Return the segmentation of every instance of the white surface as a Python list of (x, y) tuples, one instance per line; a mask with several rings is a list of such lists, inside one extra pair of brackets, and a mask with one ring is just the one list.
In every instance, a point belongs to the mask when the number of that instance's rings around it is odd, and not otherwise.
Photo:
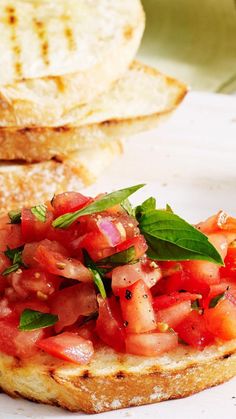
[[(199, 220), (222, 208), (236, 215), (236, 110), (236, 98), (209, 94), (192, 93), (171, 119), (164, 125), (155, 131), (137, 136), (126, 143), (124, 156), (115, 162), (110, 170), (94, 185), (85, 191), (92, 194), (144, 182), (148, 185), (141, 191), (136, 194), (134, 201), (138, 202), (151, 194), (158, 198), (158, 204), (163, 205), (168, 202), (177, 213), (192, 222)], [(165, 402), (158, 404), (101, 414), (93, 417), (104, 419), (123, 418), (146, 419), (223, 419), (236, 419), (236, 378), (230, 382), (185, 399)], [(88, 417), (84, 414), (71, 414), (58, 409), (19, 400), (13, 400), (4, 395), (0, 395), (0, 419), (32, 418), (37, 419)]]

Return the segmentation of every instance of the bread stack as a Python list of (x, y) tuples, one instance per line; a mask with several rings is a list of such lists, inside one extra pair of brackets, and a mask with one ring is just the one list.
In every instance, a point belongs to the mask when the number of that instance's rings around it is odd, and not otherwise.
[(172, 111), (185, 95), (187, 89), (183, 85), (142, 64), (133, 61), (142, 37), (144, 26), (144, 13), (139, 0), (117, 0), (113, 2), (106, 0), (15, 0), (11, 2), (7, 0), (1, 0), (0, 5), (0, 203), (0, 211), (18, 207), (22, 204), (31, 205), (46, 200), (55, 193), (65, 190), (79, 190), (83, 185), (93, 182), (114, 156), (121, 152), (121, 138), (154, 126), (160, 118)]

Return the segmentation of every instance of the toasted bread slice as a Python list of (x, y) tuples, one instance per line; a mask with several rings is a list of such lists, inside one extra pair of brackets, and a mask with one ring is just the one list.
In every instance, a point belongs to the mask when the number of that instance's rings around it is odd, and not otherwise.
[(102, 142), (117, 138), (122, 138), (144, 130), (153, 128), (173, 111), (186, 94), (186, 87), (181, 83), (166, 76), (151, 68), (139, 63), (135, 62), (121, 79), (115, 83), (112, 89), (95, 100), (92, 104), (77, 108), (69, 115), (65, 116), (64, 123), (73, 118), (75, 123), (53, 128), (25, 128), (21, 129), (11, 128), (0, 128), (0, 159), (21, 159), (29, 161), (38, 161), (47, 160), (53, 157), (64, 158), (73, 151), (88, 147), (93, 147)]
[(71, 153), (69, 157), (61, 162), (55, 160), (51, 160), (46, 162), (30, 164), (23, 163), (1, 162), (0, 167), (0, 213), (6, 212), (12, 209), (21, 207), (22, 205), (29, 206), (48, 200), (56, 193), (62, 192), (66, 190), (72, 190), (79, 191), (81, 187), (86, 186), (94, 182), (99, 175), (111, 162), (113, 158), (122, 152), (122, 146), (120, 141), (116, 140), (79, 152)]
[(184, 397), (195, 393), (228, 380), (236, 375), (236, 340), (206, 348), (201, 352), (189, 347), (181, 346), (177, 349), (156, 358), (147, 358), (117, 353), (108, 347), (97, 349), (91, 362), (86, 365), (76, 366), (72, 364), (63, 363), (43, 353), (33, 358), (22, 361), (0, 353), (0, 368), (1, 380), (0, 385), (3, 391), (14, 397), (22, 397), (35, 401), (63, 407), (72, 411), (84, 411), (88, 413), (95, 413), (132, 406), (148, 404), (170, 399)]
[(37, 0), (17, 1), (1, 0), (0, 5), (0, 13), (1, 17), (0, 26), (0, 126), (24, 126), (52, 124), (65, 112), (73, 107), (91, 100), (98, 94), (106, 90), (112, 82), (118, 79), (126, 70), (136, 54), (144, 29), (144, 15), (140, 0), (131, 0), (127, 2), (120, 0), (113, 2), (106, 0), (57, 0), (53, 6), (49, 0), (41, 1)]

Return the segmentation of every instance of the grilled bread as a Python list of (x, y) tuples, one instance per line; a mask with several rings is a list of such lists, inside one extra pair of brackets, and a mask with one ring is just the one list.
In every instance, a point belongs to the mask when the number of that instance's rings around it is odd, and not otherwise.
[(43, 353), (34, 358), (23, 361), (3, 354), (0, 355), (0, 368), (1, 380), (0, 385), (3, 391), (14, 397), (22, 397), (35, 401), (63, 407), (72, 411), (82, 410), (88, 413), (97, 413), (110, 410), (159, 402), (165, 400), (184, 397), (195, 393), (228, 380), (236, 375), (236, 340), (206, 348), (201, 352), (185, 346), (180, 346), (175, 350), (155, 358), (148, 358), (117, 353), (107, 347), (97, 349), (91, 362), (84, 366), (80, 366), (61, 362)]
[(98, 94), (106, 90), (112, 82), (121, 77), (132, 61), (140, 43), (144, 28), (144, 15), (140, 0), (131, 0), (127, 2), (120, 0), (113, 2), (106, 0), (58, 0), (52, 4), (50, 0), (13, 1), (2, 0), (0, 4), (0, 37), (1, 41), (0, 50), (0, 126), (26, 126), (52, 124), (66, 112), (73, 107), (90, 101)]
[(111, 162), (113, 158), (122, 153), (122, 146), (120, 141), (114, 140), (89, 149), (84, 149), (83, 151), (71, 153), (68, 158), (60, 162), (55, 160), (32, 164), (27, 164), (20, 162), (11, 162), (7, 163), (2, 161), (0, 165), (0, 214), (12, 209), (21, 207), (22, 205), (31, 206), (49, 199), (57, 192), (62, 192), (66, 190), (73, 190), (77, 191), (95, 181), (97, 177)]
[[(139, 63), (135, 62), (121, 79), (115, 83), (109, 91), (100, 96), (88, 105), (75, 108), (72, 112), (64, 117), (59, 127), (31, 128), (0, 128), (0, 159), (22, 159), (28, 161), (39, 161), (46, 160), (56, 157), (60, 159), (67, 158), (70, 153), (88, 147), (93, 147), (107, 141), (111, 141), (115, 138), (123, 138), (138, 132), (153, 128), (174, 110), (177, 105), (181, 102), (186, 93), (186, 88), (183, 84), (160, 73), (156, 70)], [(71, 120), (75, 121), (69, 124)]]

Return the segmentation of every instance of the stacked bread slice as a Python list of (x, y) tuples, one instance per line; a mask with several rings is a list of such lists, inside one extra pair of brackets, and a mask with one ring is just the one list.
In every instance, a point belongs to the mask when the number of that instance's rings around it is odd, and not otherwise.
[(68, 189), (79, 190), (82, 186), (94, 181), (99, 174), (122, 149), (120, 139), (152, 127), (172, 111), (182, 99), (187, 91), (184, 85), (140, 63), (133, 61), (144, 30), (144, 15), (140, 1), (136, 0), (111, 2), (107, 0), (59, 0), (53, 3), (49, 0), (16, 0), (14, 3), (4, 0), (0, 4), (0, 13), (3, 18), (0, 22), (0, 38), (4, 40), (0, 45), (0, 211), (16, 208), (22, 203), (29, 205), (46, 200), (55, 193)]

